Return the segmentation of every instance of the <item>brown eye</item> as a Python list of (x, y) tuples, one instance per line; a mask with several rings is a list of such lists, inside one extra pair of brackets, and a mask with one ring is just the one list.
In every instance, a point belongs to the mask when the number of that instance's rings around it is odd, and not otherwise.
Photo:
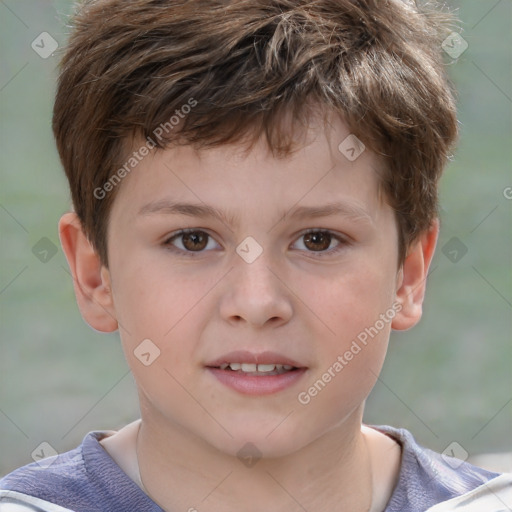
[(193, 232), (191, 233), (186, 233), (182, 234), (182, 241), (183, 245), (187, 250), (194, 251), (198, 251), (202, 250), (206, 247), (208, 239), (208, 234), (201, 232)]
[(295, 248), (315, 257), (325, 257), (334, 256), (346, 249), (351, 245), (351, 241), (347, 237), (328, 230), (321, 230), (320, 229), (307, 231), (302, 233), (294, 244)]
[(309, 249), (315, 251), (323, 251), (329, 248), (332, 239), (332, 235), (328, 232), (311, 232), (303, 235), (304, 241), (304, 245)]
[(175, 234), (164, 242), (164, 245), (183, 253), (199, 253), (206, 252), (210, 249), (215, 248), (216, 245), (213, 238), (207, 233), (203, 231), (190, 229), (191, 230), (183, 230)]

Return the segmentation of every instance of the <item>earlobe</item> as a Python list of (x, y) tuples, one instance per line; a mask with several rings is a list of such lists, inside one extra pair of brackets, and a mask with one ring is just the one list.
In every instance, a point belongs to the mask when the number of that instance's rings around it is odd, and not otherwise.
[(93, 329), (103, 332), (112, 332), (118, 328), (113, 301), (109, 271), (101, 262), (99, 257), (84, 233), (78, 216), (73, 211), (63, 215), (59, 222), (59, 237), (71, 271), (77, 303), (83, 318)]
[(400, 304), (400, 310), (392, 321), (392, 328), (398, 330), (405, 330), (414, 326), (420, 319), (422, 315), (422, 308), (426, 287), (426, 280), (430, 264), (432, 260), (439, 232), (439, 221), (436, 219), (428, 230), (421, 234), (409, 249), (406, 257), (398, 276), (397, 289), (395, 302)]

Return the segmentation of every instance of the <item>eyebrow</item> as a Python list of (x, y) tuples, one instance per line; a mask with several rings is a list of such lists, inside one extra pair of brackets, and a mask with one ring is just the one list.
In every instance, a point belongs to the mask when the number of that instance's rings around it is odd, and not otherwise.
[[(160, 215), (183, 215), (201, 218), (213, 218), (225, 224), (232, 226), (238, 226), (239, 217), (231, 213), (223, 211), (209, 205), (198, 203), (188, 203), (176, 202), (169, 199), (161, 199), (147, 204), (140, 208), (138, 215), (143, 216), (159, 214)], [(347, 217), (355, 221), (362, 221), (368, 223), (373, 224), (373, 220), (367, 211), (358, 205), (340, 202), (336, 202), (318, 206), (302, 206), (286, 211), (281, 211), (276, 223), (282, 220), (286, 217), (296, 218), (301, 220), (305, 219), (332, 216), (337, 215)]]

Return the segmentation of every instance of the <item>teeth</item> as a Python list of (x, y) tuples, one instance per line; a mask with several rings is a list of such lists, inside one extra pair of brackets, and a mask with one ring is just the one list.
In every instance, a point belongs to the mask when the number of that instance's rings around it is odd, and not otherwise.
[(258, 364), (257, 367), (257, 371), (260, 372), (269, 372), (273, 371), (276, 367), (276, 365), (272, 364)]
[(247, 373), (266, 373), (277, 372), (281, 373), (285, 371), (291, 371), (294, 367), (290, 365), (274, 364), (266, 364), (244, 363), (225, 363), (219, 366), (221, 370), (225, 370), (229, 368), (233, 371), (240, 371)]

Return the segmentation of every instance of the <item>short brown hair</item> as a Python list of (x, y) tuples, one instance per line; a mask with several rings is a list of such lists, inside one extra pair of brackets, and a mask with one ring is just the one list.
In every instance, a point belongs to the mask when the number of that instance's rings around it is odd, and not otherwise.
[[(118, 187), (99, 199), (96, 191), (111, 179), (127, 157), (127, 142), (141, 136), (162, 148), (174, 141), (207, 147), (265, 136), (273, 154), (284, 156), (294, 149), (292, 131), (282, 128), (285, 113), (298, 125), (310, 116), (306, 105), (315, 105), (325, 111), (341, 115), (353, 134), (383, 159), (385, 170), (379, 181), (387, 201), (396, 212), (402, 261), (408, 245), (437, 218), (437, 184), (458, 130), (452, 89), (445, 73), (440, 41), (448, 34), (450, 17), (439, 8), (427, 8), (409, 0), (94, 0), (84, 2), (73, 20), (73, 30), (63, 57), (53, 116), (53, 128), (64, 169), (69, 180), (73, 205), (85, 231), (104, 264), (108, 265), (106, 239), (109, 213)], [(169, 122), (192, 98), (195, 106), (180, 117), (179, 128), (155, 140), (154, 129)]]

